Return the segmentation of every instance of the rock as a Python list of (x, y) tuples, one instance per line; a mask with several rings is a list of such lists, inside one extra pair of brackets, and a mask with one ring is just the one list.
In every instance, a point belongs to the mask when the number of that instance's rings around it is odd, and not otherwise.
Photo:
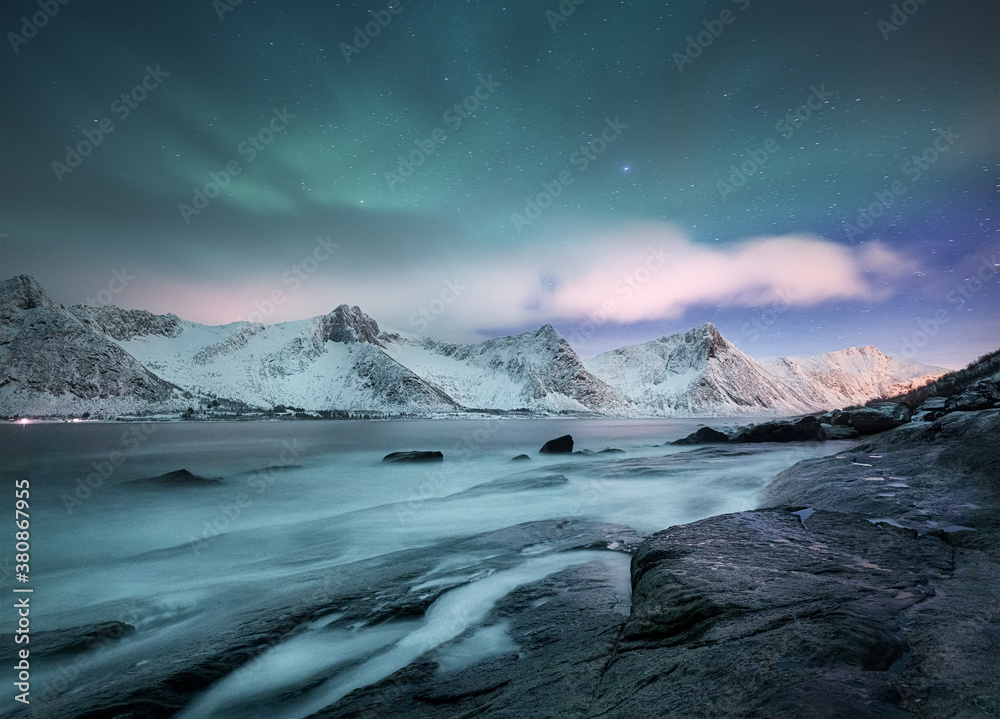
[(823, 424), (824, 431), (828, 440), (847, 440), (857, 438), (861, 436), (859, 432), (852, 427), (844, 427), (827, 424)]
[(192, 473), (186, 469), (179, 469), (174, 471), (153, 477), (131, 480), (128, 484), (153, 484), (167, 486), (213, 486), (223, 484), (223, 478), (208, 478), (199, 476)]
[(526, 454), (521, 454), (512, 458), (511, 461), (530, 461), (530, 456)]
[(862, 435), (870, 435), (883, 432), (905, 424), (911, 420), (911, 411), (906, 405), (899, 403), (885, 402), (875, 404), (859, 409), (842, 411), (833, 418), (832, 424), (836, 426), (852, 427)]
[(574, 444), (572, 436), (567, 434), (558, 438), (547, 441), (539, 451), (542, 454), (568, 454), (572, 453)]
[(822, 425), (816, 416), (807, 416), (793, 422), (774, 421), (752, 426), (739, 432), (731, 441), (739, 443), (779, 442), (806, 441), (816, 440), (821, 441), (826, 440), (826, 435)]
[[(654, 708), (670, 707), (669, 717), (782, 717), (802, 719), (854, 716), (901, 717), (904, 686), (917, 674), (911, 666), (918, 651), (933, 651), (935, 644), (917, 645), (906, 631), (919, 617), (920, 605), (936, 596), (932, 585), (952, 570), (950, 546), (938, 537), (918, 538), (915, 532), (874, 525), (859, 517), (819, 510), (804, 522), (788, 508), (723, 515), (656, 533), (639, 548), (632, 561), (633, 598), (631, 615), (621, 634), (615, 658), (603, 676), (587, 715), (634, 719), (657, 715)], [(708, 697), (705, 690), (724, 681), (724, 696)]]
[(895, 432), (879, 435), (835, 457), (806, 460), (778, 474), (762, 494), (763, 506), (795, 506), (853, 513), (868, 519), (885, 519), (924, 534), (957, 527), (973, 527), (976, 532), (960, 531), (950, 536), (949, 542), (965, 544), (982, 542), (989, 533), (1000, 536), (1000, 518), (997, 513), (996, 477), (1000, 476), (1000, 445), (995, 440), (1000, 434), (1000, 409), (976, 413), (950, 413), (934, 423), (911, 424)]
[(908, 405), (896, 402), (875, 402), (867, 404), (866, 408), (878, 411), (893, 419), (904, 423), (910, 421), (912, 414), (911, 410)]
[(944, 409), (948, 399), (947, 397), (929, 397), (916, 409), (919, 411), (942, 410)]
[(382, 462), (397, 463), (413, 463), (436, 462), (443, 461), (443, 454), (439, 451), (401, 451), (391, 453), (382, 458)]
[(690, 445), (713, 444), (726, 443), (730, 441), (727, 435), (708, 426), (701, 428), (684, 438), (672, 442), (673, 445)]
[(622, 454), (626, 451), (619, 448), (606, 448), (606, 449), (598, 451), (597, 454)]
[(960, 394), (946, 399), (944, 411), (973, 411), (989, 409), (1000, 405), (1000, 382), (984, 380), (976, 383)]

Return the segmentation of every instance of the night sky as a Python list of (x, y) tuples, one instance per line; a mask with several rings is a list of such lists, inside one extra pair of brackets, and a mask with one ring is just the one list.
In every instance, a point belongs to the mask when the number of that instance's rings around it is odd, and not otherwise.
[(141, 308), (215, 325), (246, 318), (269, 323), (325, 314), (341, 303), (356, 304), (388, 327), (461, 342), (531, 329), (551, 321), (583, 356), (711, 322), (753, 357), (812, 354), (865, 343), (930, 364), (957, 367), (1000, 345), (1000, 242), (998, 217), (1000, 14), (996, 0), (857, 1), (758, 0), (659, 2), (578, 0), (306, 2), (211, 0), (4, 0), (0, 14), (0, 246), (3, 277), (32, 274), (57, 301)]

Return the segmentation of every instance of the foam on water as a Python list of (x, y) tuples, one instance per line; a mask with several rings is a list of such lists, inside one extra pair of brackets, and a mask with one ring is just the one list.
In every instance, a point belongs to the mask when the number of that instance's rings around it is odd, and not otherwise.
[[(305, 632), (297, 634), (214, 685), (177, 719), (204, 717), (255, 719), (302, 719), (336, 702), (354, 690), (382, 680), (427, 653), (473, 629), (469, 636), (449, 647), (438, 657), (441, 672), (457, 671), (495, 655), (518, 650), (508, 635), (506, 623), (481, 626), (498, 601), (518, 587), (535, 582), (565, 569), (590, 562), (603, 562), (612, 570), (623, 604), (627, 605), (629, 586), (622, 587), (620, 579), (628, 574), (629, 554), (599, 551), (574, 551), (531, 558), (512, 568), (489, 575), (446, 592), (431, 605), (422, 620), (415, 622), (393, 622), (346, 631), (330, 631), (312, 623)], [(285, 701), (275, 698), (282, 692), (298, 691), (325, 675), (333, 675), (306, 693), (304, 699)]]

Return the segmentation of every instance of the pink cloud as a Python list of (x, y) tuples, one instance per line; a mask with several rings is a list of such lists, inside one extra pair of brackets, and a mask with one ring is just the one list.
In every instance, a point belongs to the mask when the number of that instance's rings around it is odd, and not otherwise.
[[(267, 324), (328, 313), (340, 303), (357, 304), (381, 323), (405, 331), (425, 330), (427, 335), (470, 340), (476, 332), (561, 321), (583, 320), (603, 311), (608, 321), (625, 323), (653, 319), (682, 317), (689, 308), (706, 305), (759, 308), (778, 300), (796, 307), (848, 299), (877, 301), (891, 295), (896, 280), (915, 271), (914, 262), (885, 246), (871, 241), (860, 247), (850, 247), (807, 235), (760, 237), (723, 245), (696, 244), (676, 228), (665, 224), (642, 224), (557, 244), (539, 245), (513, 253), (504, 248), (457, 258), (428, 257), (426, 262), (402, 268), (388, 264), (363, 273), (332, 267), (293, 289), (274, 278), (255, 279), (223, 278), (215, 287), (173, 285), (169, 296), (162, 294), (165, 284), (130, 296), (136, 304), (158, 312), (172, 311), (186, 319), (213, 324), (260, 318)], [(274, 291), (280, 291), (283, 301), (264, 313)], [(421, 322), (430, 312), (431, 322)]]

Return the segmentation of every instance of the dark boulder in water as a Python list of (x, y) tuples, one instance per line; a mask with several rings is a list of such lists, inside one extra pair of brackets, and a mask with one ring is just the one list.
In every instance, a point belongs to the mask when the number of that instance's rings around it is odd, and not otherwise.
[(539, 451), (542, 454), (572, 454), (574, 443), (572, 436), (567, 434), (558, 438), (547, 441)]
[(397, 463), (418, 463), (443, 461), (443, 454), (439, 451), (402, 451), (388, 454), (382, 460), (382, 462)]
[(774, 421), (752, 426), (741, 431), (732, 441), (739, 443), (781, 442), (806, 441), (818, 440), (823, 442), (826, 438), (826, 434), (818, 418), (813, 416), (808, 416), (793, 422)]
[(511, 461), (530, 461), (530, 456), (526, 454), (521, 454), (512, 458)]
[(134, 480), (130, 483), (137, 484), (152, 484), (164, 486), (214, 486), (223, 484), (223, 479), (218, 477), (212, 478), (203, 477), (196, 475), (185, 469), (179, 469), (158, 476)]
[(672, 442), (673, 445), (690, 445), (713, 444), (726, 443), (730, 440), (727, 435), (710, 427), (703, 427), (684, 438)]

